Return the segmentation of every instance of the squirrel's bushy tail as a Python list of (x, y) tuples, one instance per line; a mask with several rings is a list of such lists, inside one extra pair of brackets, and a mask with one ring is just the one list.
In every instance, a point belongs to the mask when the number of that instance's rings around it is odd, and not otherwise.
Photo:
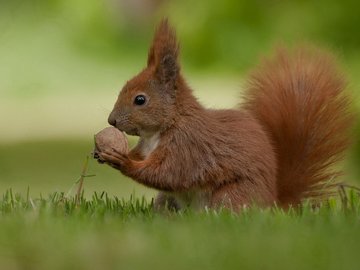
[(301, 48), (290, 52), (284, 49), (279, 49), (273, 59), (264, 61), (260, 67), (250, 75), (244, 104), (264, 126), (271, 137), (277, 155), (278, 167), (277, 189), (278, 193), (278, 203), (283, 206), (299, 204), (303, 199), (321, 196), (329, 194), (334, 186), (333, 180), (341, 173), (334, 169), (332, 165), (343, 157), (343, 154), (349, 143), (348, 131), (351, 125), (351, 115), (349, 111), (349, 99), (344, 91), (346, 86), (343, 76), (338, 71), (331, 56), (317, 50)]

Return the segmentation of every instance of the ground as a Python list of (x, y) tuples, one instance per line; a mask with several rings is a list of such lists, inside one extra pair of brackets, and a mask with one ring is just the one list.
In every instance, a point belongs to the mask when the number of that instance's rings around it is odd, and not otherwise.
[(0, 262), (3, 269), (199, 269), (356, 269), (358, 265), (358, 251), (360, 247), (359, 215), (360, 211), (360, 201), (353, 191), (346, 209), (340, 201), (331, 201), (316, 209), (306, 206), (299, 210), (284, 211), (280, 209), (244, 209), (242, 213), (236, 214), (225, 211), (216, 212), (209, 210), (200, 213), (196, 213), (186, 210), (180, 213), (155, 213), (152, 209), (152, 204), (143, 199), (120, 199), (103, 194), (93, 194), (91, 199), (82, 198), (79, 202), (62, 194), (56, 193), (44, 198), (33, 198), (29, 195), (20, 197), (8, 191), (0, 202), (1, 221), (0, 226)]

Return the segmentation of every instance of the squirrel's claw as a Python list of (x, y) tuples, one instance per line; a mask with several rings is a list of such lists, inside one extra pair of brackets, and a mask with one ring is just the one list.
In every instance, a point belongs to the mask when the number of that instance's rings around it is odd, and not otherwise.
[(100, 159), (102, 160), (109, 165), (114, 168), (119, 169), (123, 167), (125, 163), (129, 160), (127, 155), (126, 154), (122, 154), (116, 151), (110, 151), (106, 150), (106, 151), (99, 153)]

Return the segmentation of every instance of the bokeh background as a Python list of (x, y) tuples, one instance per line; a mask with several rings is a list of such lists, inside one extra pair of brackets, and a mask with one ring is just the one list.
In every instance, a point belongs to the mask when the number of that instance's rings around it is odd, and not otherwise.
[[(354, 0), (283, 1), (279, 0), (260, 1), (230, 0), (217, 1), (213, 0), (176, 0), (0, 0), (0, 194), (10, 188), (19, 193), (25, 193), (29, 186), (32, 196), (57, 191), (68, 192), (78, 178), (87, 155), (93, 150), (93, 134), (107, 125), (107, 117), (123, 84), (145, 66), (147, 51), (155, 25), (163, 16), (168, 16), (177, 29), (182, 46), (182, 65), (185, 75), (202, 103), (213, 108), (233, 107), (238, 103), (242, 84), (247, 72), (258, 63), (261, 57), (270, 53), (277, 44), (295, 45), (299, 43), (308, 42), (332, 50), (338, 57), (342, 66), (350, 81), (350, 90), (354, 98), (354, 110), (360, 111), (360, 33), (360, 4)], [(132, 182), (110, 168), (91, 161), (88, 172), (97, 176), (85, 180), (85, 193), (90, 194), (94, 191), (105, 191), (120, 197), (127, 197), (131, 194), (152, 196), (154, 192)], [(360, 182), (360, 162), (359, 127), (354, 132), (354, 144), (346, 160), (346, 179), (354, 183)], [(130, 138), (133, 145), (137, 138)]]

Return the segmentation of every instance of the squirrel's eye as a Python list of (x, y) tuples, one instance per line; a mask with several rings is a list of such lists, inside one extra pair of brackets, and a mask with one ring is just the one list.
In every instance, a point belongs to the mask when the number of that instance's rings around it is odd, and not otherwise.
[(134, 104), (138, 105), (142, 105), (145, 104), (146, 100), (146, 97), (143, 95), (140, 95), (136, 96), (134, 100)]

